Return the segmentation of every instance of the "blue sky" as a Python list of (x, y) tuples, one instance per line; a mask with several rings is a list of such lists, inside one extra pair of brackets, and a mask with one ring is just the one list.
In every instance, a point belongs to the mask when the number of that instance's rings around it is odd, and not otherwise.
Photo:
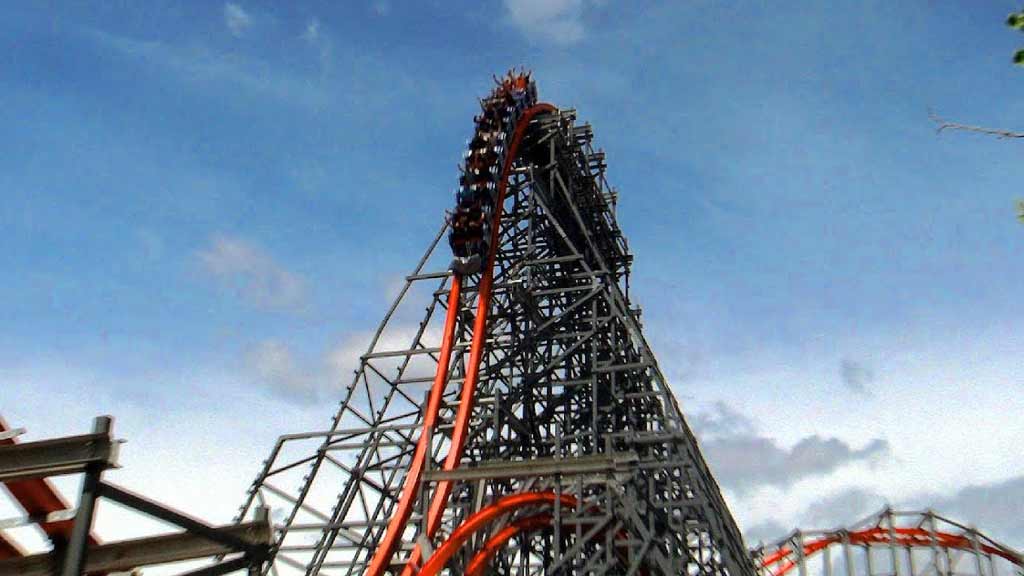
[[(441, 224), (476, 104), (494, 74), (519, 64), (534, 71), (542, 99), (580, 111), (609, 155), (609, 180), (621, 191), (619, 219), (637, 257), (633, 285), (650, 338), (687, 411), (709, 426), (724, 417), (744, 422), (722, 449), (756, 438), (786, 461), (806, 438), (833, 438), (848, 451), (805, 476), (780, 480), (763, 470), (736, 470), (743, 482), (722, 481), (745, 528), (779, 529), (811, 520), (841, 522), (847, 518), (814, 516), (819, 502), (856, 495), (862, 508), (880, 502), (942, 502), (1024, 546), (1024, 525), (957, 502), (967, 489), (987, 490), (1020, 513), (1022, 369), (1024, 342), (1014, 324), (1024, 315), (1024, 228), (1013, 217), (1024, 174), (1021, 143), (961, 133), (936, 134), (928, 111), (967, 123), (1024, 129), (1024, 72), (1008, 62), (1024, 39), (1001, 24), (1018, 2), (846, 2), (817, 7), (795, 2), (625, 2), (586, 0), (475, 2), (239, 2), (228, 3), (18, 3), (0, 24), (0, 191), (0, 270), (0, 411), (35, 437), (83, 430), (94, 413), (114, 412), (131, 443), (124, 477), (186, 506), (185, 490), (159, 481), (165, 466), (222, 466), (217, 487), (185, 483), (210, 496), (209, 516), (223, 520), (277, 434), (326, 423), (332, 409), (337, 371), (384, 313), (396, 281), (409, 271)], [(207, 459), (177, 454), (183, 438)]]

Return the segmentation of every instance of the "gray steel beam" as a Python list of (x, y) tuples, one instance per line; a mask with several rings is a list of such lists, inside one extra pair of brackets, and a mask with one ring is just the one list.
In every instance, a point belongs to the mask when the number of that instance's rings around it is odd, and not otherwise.
[(635, 454), (630, 457), (618, 457), (606, 455), (592, 455), (569, 458), (541, 458), (523, 461), (509, 462), (484, 462), (474, 467), (463, 467), (448, 471), (435, 470), (424, 473), (424, 481), (470, 481), (482, 479), (488, 479), (561, 475), (577, 475), (610, 473), (622, 470), (626, 461), (635, 460)]
[(230, 533), (213, 527), (191, 517), (124, 489), (108, 483), (99, 483), (97, 492), (103, 497), (156, 518), (183, 528), (188, 531), (228, 547), (234, 550), (255, 554), (259, 552), (260, 547)]
[(0, 441), (11, 440), (18, 437), (26, 432), (26, 428), (14, 428), (16, 429), (4, 430), (0, 430)]
[[(62, 576), (78, 576), (83, 573), (89, 549), (89, 535), (91, 531), (96, 502), (99, 495), (100, 478), (107, 465), (106, 460), (98, 460), (90, 462), (86, 465), (78, 506), (71, 534), (64, 555)], [(96, 441), (99, 446), (111, 446), (110, 436), (112, 424), (112, 420), (108, 415), (95, 418), (93, 434), (102, 437)]]
[[(234, 553), (236, 549), (188, 532), (163, 535), (90, 546), (83, 573), (105, 573), (117, 571), (128, 571), (141, 567)], [(17, 559), (0, 561), (0, 576), (52, 576), (56, 564), (59, 560), (53, 553), (33, 555)], [(267, 546), (271, 537), (271, 528), (268, 521), (223, 526), (216, 529), (222, 534), (244, 542), (249, 546)]]
[(93, 433), (82, 435), (0, 446), (0, 482), (7, 482), (61, 475), (83, 473), (93, 464), (105, 469), (117, 466), (118, 443), (105, 433)]
[(44, 514), (32, 515), (19, 517), (7, 518), (0, 520), (0, 530), (10, 529), (35, 524), (39, 525), (71, 520), (75, 519), (76, 509), (66, 509)]

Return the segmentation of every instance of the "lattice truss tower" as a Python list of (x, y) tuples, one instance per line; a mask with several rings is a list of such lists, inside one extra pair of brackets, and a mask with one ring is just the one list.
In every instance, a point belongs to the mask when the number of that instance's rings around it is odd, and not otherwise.
[[(500, 218), (478, 379), (470, 399), (461, 394), (469, 365), (483, 271), (462, 278), (458, 295), (450, 296), (455, 276), (447, 269), (451, 254), (442, 242), (447, 223), (407, 279), (368, 347), (328, 429), (281, 436), (251, 487), (238, 519), (262, 503), (277, 511), (275, 574), (372, 574), (371, 563), (395, 518), (421, 436), (427, 434), (429, 450), (417, 483), (412, 516), (395, 533), (396, 546), (385, 567), (387, 573), (415, 574), (435, 553), (454, 550), (444, 565), (447, 574), (666, 574), (754, 576), (754, 568), (726, 504), (643, 333), (639, 310), (629, 299), (630, 251), (615, 219), (617, 193), (606, 184), (604, 154), (592, 148), (592, 127), (576, 124), (575, 111), (550, 109), (525, 121), (523, 138), (510, 165)], [(442, 348), (446, 319), (454, 323), (451, 359), (435, 425), (424, 432), (423, 420)], [(454, 546), (450, 536), (467, 522), (523, 493), (546, 495), (501, 510)], [(444, 466), (455, 434), (466, 439), (456, 467)], [(429, 530), (430, 504), (442, 492), (437, 530)], [(469, 410), (468, 428), (458, 430), (459, 406)]]

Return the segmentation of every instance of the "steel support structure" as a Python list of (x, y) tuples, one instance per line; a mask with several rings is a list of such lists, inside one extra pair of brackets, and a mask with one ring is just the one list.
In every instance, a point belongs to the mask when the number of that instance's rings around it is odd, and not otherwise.
[[(0, 480), (12, 493), (29, 515), (24, 518), (0, 520), (0, 540), (11, 553), (0, 557), (0, 576), (107, 574), (114, 571), (130, 571), (143, 566), (231, 555), (230, 559), (190, 572), (188, 576), (213, 576), (245, 568), (252, 574), (260, 574), (269, 554), (272, 533), (268, 509), (254, 508), (252, 521), (215, 527), (103, 480), (103, 473), (116, 465), (119, 441), (112, 437), (112, 420), (108, 415), (95, 418), (93, 433), (20, 444), (11, 441), (0, 445)], [(185, 532), (100, 545), (91, 533), (95, 510), (101, 497), (180, 528)], [(4, 535), (2, 529), (37, 524), (51, 539), (53, 550), (41, 554), (27, 555)], [(81, 472), (83, 479), (77, 509), (68, 509), (59, 495), (45, 480), (49, 477)], [(62, 505), (60, 509), (41, 512), (34, 509), (37, 501), (23, 496), (41, 491)]]
[[(484, 347), (464, 453), (456, 470), (439, 470), (451, 444), (473, 333), (479, 274), (461, 277), (453, 353), (437, 425), (422, 429), (426, 390), (435, 372), (452, 276), (445, 268), (449, 256), (438, 246), (444, 227), (409, 277), (373, 338), (327, 430), (281, 436), (259, 472), (239, 513), (239, 522), (258, 504), (291, 510), (276, 520), (273, 573), (363, 574), (385, 534), (420, 434), (430, 434), (431, 447), (413, 517), (405, 528), (389, 571), (414, 575), (438, 549), (444, 548), (447, 574), (462, 574), (469, 568), (497, 574), (667, 574), (754, 576), (755, 569), (727, 506), (642, 331), (640, 313), (629, 297), (630, 253), (614, 214), (618, 195), (606, 182), (604, 154), (593, 149), (590, 125), (577, 125), (574, 110), (553, 110), (532, 118), (508, 176), (498, 235)], [(552, 492), (552, 503), (505, 512), (459, 542), (457, 552), (447, 540), (468, 519), (490, 518), (487, 509), (508, 496)], [(440, 531), (427, 539), (426, 507), (442, 481), (452, 484)], [(422, 305), (417, 323), (396, 321), (397, 311), (410, 301)], [(425, 558), (418, 565), (406, 565), (416, 545)], [(421, 299), (412, 295), (429, 283)]]
[(752, 555), (760, 576), (785, 576), (791, 573), (852, 576), (996, 576), (1003, 574), (1010, 576), (1024, 570), (1024, 554), (997, 541), (973, 528), (941, 516), (932, 511), (895, 511), (887, 508), (847, 527), (827, 530), (796, 531), (777, 542), (755, 548)]
[[(5, 487), (18, 504), (42, 530), (55, 548), (62, 548), (70, 537), (72, 529), (73, 515), (67, 516), (70, 507), (60, 494), (47, 478), (26, 473), (28, 468), (25, 453), (21, 452), (22, 457), (17, 459), (20, 474), (25, 479), (17, 480), (12, 477), (3, 481)], [(18, 437), (25, 432), (25, 428), (11, 428), (0, 415), (0, 447), (18, 446)], [(23, 556), (25, 552), (2, 533), (0, 533), (0, 559)], [(94, 544), (99, 542), (95, 535), (90, 535), (89, 541)], [(116, 452), (108, 455), (111, 460), (116, 459)], [(91, 456), (104, 456), (94, 452)], [(90, 450), (89, 446), (85, 446), (85, 451)], [(116, 450), (116, 444), (110, 448)], [(8, 463), (13, 461), (5, 459)]]

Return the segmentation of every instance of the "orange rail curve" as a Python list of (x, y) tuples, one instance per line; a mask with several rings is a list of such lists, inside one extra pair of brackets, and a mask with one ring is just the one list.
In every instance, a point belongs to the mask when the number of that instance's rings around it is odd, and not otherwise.
[[(975, 550), (975, 543), (966, 536), (941, 532), (934, 532), (919, 528), (901, 528), (875, 527), (869, 529), (847, 533), (848, 542), (852, 544), (869, 545), (879, 544), (886, 545), (890, 544), (901, 547), (928, 547), (935, 546), (947, 549), (964, 549), (970, 551)], [(770, 576), (783, 576), (797, 566), (798, 561), (793, 559), (794, 550), (790, 548), (782, 548), (762, 561), (761, 568), (767, 569)], [(804, 544), (802, 557), (806, 558), (833, 544), (843, 542), (840, 535), (829, 535)], [(978, 542), (977, 549), (981, 552), (1001, 557), (1018, 566), (1024, 566), (1024, 559), (1000, 548)], [(772, 565), (781, 565), (773, 571)]]
[[(530, 121), (543, 112), (554, 112), (556, 108), (548, 104), (540, 104), (525, 110), (516, 125), (498, 184), (498, 196), (495, 205), (494, 219), (490, 228), (490, 248), (486, 262), (481, 272), (476, 304), (476, 317), (473, 321), (473, 338), (469, 350), (469, 358), (459, 400), (459, 406), (452, 435), (452, 443), (441, 467), (444, 471), (459, 468), (469, 431), (469, 420), (472, 413), (476, 385), (480, 372), (480, 361), (483, 357), (483, 346), (486, 340), (487, 315), (490, 309), (490, 292), (494, 284), (494, 270), (498, 247), (498, 237), (506, 191), (508, 190), (508, 178), (520, 144)], [(438, 483), (427, 512), (426, 539), (433, 538), (440, 526), (442, 513), (452, 492), (452, 482), (443, 481)], [(401, 576), (413, 576), (423, 556), (423, 551), (417, 543), (406, 566), (401, 572)], [(379, 567), (372, 564), (367, 576), (380, 576), (394, 552), (393, 547), (388, 551), (386, 560)], [(393, 517), (387, 533), (398, 533), (409, 520), (408, 515), (398, 524), (398, 517)], [(417, 475), (422, 474), (422, 462), (418, 466)], [(446, 374), (441, 380), (441, 387), (447, 378)], [(402, 490), (402, 499), (406, 494), (407, 490)], [(412, 513), (412, 501), (408, 507)], [(438, 378), (433, 380), (436, 387)], [(451, 306), (448, 314), (453, 314)], [(428, 435), (421, 433), (420, 438)], [(407, 485), (412, 474), (411, 469)]]
[(447, 381), (461, 292), (461, 276), (455, 275), (452, 280), (437, 367), (429, 396), (423, 422), (423, 427), (405, 480), (397, 507), (389, 523), (384, 539), (378, 547), (367, 571), (367, 575), (382, 575), (400, 542), (400, 538), (412, 513), (419, 487), (425, 461), (430, 449), (430, 438), (437, 419)]
[[(482, 273), (478, 291), (477, 313), (474, 322), (473, 338), (450, 447), (442, 468), (447, 471), (458, 467), (464, 449), (486, 335), (486, 323), (489, 307), (500, 220), (509, 175), (519, 147), (530, 121), (539, 113), (555, 111), (555, 107), (549, 104), (538, 104), (524, 111), (517, 123), (507, 154), (499, 183), (491, 230), (490, 252)], [(382, 576), (389, 565), (410, 517), (418, 494), (426, 457), (429, 453), (431, 432), (436, 424), (441, 402), (447, 382), (455, 325), (458, 315), (461, 275), (456, 274), (453, 278), (438, 363), (429, 397), (423, 425), (398, 504), (389, 522), (384, 538), (378, 547), (365, 574), (369, 576)], [(442, 514), (451, 490), (451, 482), (443, 481), (438, 484), (428, 512), (426, 536), (431, 539), (439, 527)], [(411, 576), (423, 553), (417, 543), (402, 573), (403, 576)]]
[(550, 514), (539, 514), (518, 519), (493, 535), (474, 556), (466, 567), (466, 576), (482, 576), (493, 557), (504, 547), (511, 538), (520, 533), (529, 532), (550, 526), (554, 520)]
[[(479, 284), (476, 315), (474, 320), (473, 337), (448, 454), (442, 466), (442, 470), (453, 470), (460, 464), (468, 434), (469, 422), (473, 408), (481, 361), (486, 340), (486, 326), (493, 283), (493, 274), (503, 205), (507, 189), (507, 182), (520, 145), (533, 118), (539, 114), (557, 110), (552, 104), (541, 103), (525, 110), (517, 122), (507, 153), (499, 181), (491, 230), (490, 250), (486, 264), (482, 270)], [(425, 536), (429, 540), (433, 538), (440, 526), (443, 512), (446, 506), (452, 487), (451, 481), (440, 481), (437, 486), (428, 509)], [(401, 575), (413, 576), (422, 557), (422, 550), (417, 543)], [(380, 576), (381, 572), (367, 571), (368, 576)], [(389, 561), (393, 550), (388, 555)]]
[[(493, 535), (473, 557), (466, 568), (466, 576), (482, 576), (484, 572), (496, 553), (507, 544), (510, 539), (518, 533), (527, 532), (549, 527), (555, 521), (550, 514), (540, 514), (535, 516), (525, 517), (512, 523)], [(627, 537), (627, 532), (623, 529), (619, 531), (618, 536), (623, 538)], [(648, 574), (646, 568), (640, 568), (640, 574), (644, 576)], [(619, 550), (616, 554), (625, 559)]]
[(506, 496), (483, 508), (466, 519), (430, 557), (419, 572), (419, 576), (436, 576), (451, 558), (471, 536), (496, 518), (508, 512), (525, 507), (539, 505), (551, 505), (558, 502), (567, 507), (576, 507), (576, 498), (570, 495), (557, 495), (553, 492), (527, 492)]

